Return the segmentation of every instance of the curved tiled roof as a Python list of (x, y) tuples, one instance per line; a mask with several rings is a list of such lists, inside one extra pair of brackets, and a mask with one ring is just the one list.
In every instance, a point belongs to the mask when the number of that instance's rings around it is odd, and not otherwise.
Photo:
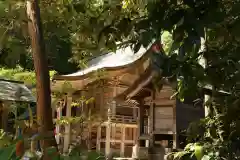
[[(71, 74), (63, 75), (60, 76), (61, 78), (66, 77), (66, 78), (71, 77), (77, 77), (82, 76), (95, 71), (106, 68), (112, 69), (126, 66), (136, 61), (142, 57), (147, 51), (147, 49), (142, 47), (141, 47), (137, 53), (134, 53), (134, 52), (130, 46), (129, 47), (123, 48), (117, 50), (116, 53), (110, 53), (102, 55), (89, 61), (87, 65), (88, 67), (77, 72)], [(55, 76), (54, 79), (58, 79), (59, 76)]]

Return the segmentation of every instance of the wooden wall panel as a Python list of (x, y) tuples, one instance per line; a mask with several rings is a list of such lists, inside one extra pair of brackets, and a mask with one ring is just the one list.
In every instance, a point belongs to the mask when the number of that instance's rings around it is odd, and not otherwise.
[(173, 108), (168, 106), (156, 106), (155, 109), (155, 124), (154, 128), (155, 132), (159, 132), (163, 131), (164, 132), (169, 131), (173, 131)]

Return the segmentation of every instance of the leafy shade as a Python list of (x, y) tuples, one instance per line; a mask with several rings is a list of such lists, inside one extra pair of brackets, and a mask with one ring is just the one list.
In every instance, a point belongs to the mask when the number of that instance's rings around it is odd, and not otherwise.
[[(35, 73), (30, 71), (27, 71), (22, 68), (18, 66), (18, 67), (14, 69), (0, 68), (0, 77), (4, 79), (11, 80), (21, 81), (25, 83), (24, 84), (31, 86), (35, 86), (36, 84), (36, 80)], [(56, 72), (54, 71), (50, 71), (50, 77), (52, 77)]]
[[(198, 128), (202, 128), (201, 135), (195, 134), (195, 139), (189, 140), (192, 142), (200, 142), (202, 147), (196, 146), (194, 151), (189, 151), (196, 154), (196, 158), (221, 159), (239, 159), (240, 133), (239, 127), (240, 125), (240, 82), (240, 53), (239, 55), (240, 47), (239, 43), (240, 39), (239, 29), (240, 23), (240, 0), (199, 0), (195, 1), (191, 0), (174, 0), (170, 1), (164, 0), (141, 1), (136, 0), (132, 1), (124, 0), (117, 12), (121, 15), (113, 19), (109, 25), (97, 28), (103, 28), (98, 34), (98, 42), (93, 40), (92, 43), (103, 46), (110, 50), (114, 51), (119, 41), (126, 45), (132, 45), (134, 49), (138, 50), (141, 45), (147, 46), (154, 41), (161, 42), (162, 34), (166, 31), (172, 34), (172, 45), (170, 49), (158, 50), (158, 54), (154, 57), (155, 63), (155, 69), (163, 71), (162, 76), (174, 81), (178, 80), (176, 89), (178, 98), (182, 99), (185, 97), (199, 96), (199, 92), (203, 92), (201, 85), (212, 85), (212, 91), (209, 91), (210, 98), (206, 105), (209, 110), (209, 114), (201, 126), (198, 123)], [(99, 17), (104, 16), (102, 10), (107, 8), (108, 4), (105, 2), (99, 6), (95, 5), (95, 12), (98, 16), (88, 15), (90, 19), (95, 18), (96, 26), (102, 21)], [(231, 93), (231, 95), (219, 95), (218, 90), (223, 90)], [(202, 58), (206, 61), (205, 66), (198, 63)], [(97, 35), (91, 29), (89, 35)], [(83, 8), (81, 13), (90, 9)]]

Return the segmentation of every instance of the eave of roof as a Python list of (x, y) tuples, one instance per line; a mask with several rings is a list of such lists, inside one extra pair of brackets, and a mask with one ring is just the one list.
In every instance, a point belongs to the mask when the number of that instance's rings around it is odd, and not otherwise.
[(132, 98), (134, 96), (141, 90), (148, 85), (157, 74), (157, 72), (153, 71), (151, 67), (149, 67), (140, 77), (140, 78), (135, 81), (132, 86), (131, 86), (127, 89), (121, 94), (116, 97), (115, 98), (116, 101), (123, 101), (128, 100)]

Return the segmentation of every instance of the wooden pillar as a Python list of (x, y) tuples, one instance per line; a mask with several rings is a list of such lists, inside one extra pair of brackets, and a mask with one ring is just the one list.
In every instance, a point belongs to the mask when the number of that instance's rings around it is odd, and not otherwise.
[(90, 122), (88, 126), (89, 127), (88, 134), (88, 150), (90, 151), (92, 148), (92, 126)]
[[(112, 103), (111, 113), (114, 117), (116, 114), (116, 107), (117, 105), (115, 100), (113, 100)], [(113, 99), (117, 94), (117, 86), (114, 86), (113, 91)]]
[(136, 128), (133, 128), (133, 139), (134, 143), (136, 143), (138, 138), (138, 133)]
[(121, 157), (124, 157), (125, 147), (125, 128), (126, 130), (125, 126), (122, 126), (121, 129), (121, 142), (120, 153)]
[[(86, 99), (85, 94), (85, 90), (81, 90), (80, 99), (80, 109), (78, 111), (78, 116), (82, 116), (84, 113), (85, 103)], [(81, 122), (77, 124), (77, 139), (78, 143), (82, 144), (83, 140), (82, 142), (83, 138), (84, 130), (83, 123)]]
[[(81, 141), (81, 137), (83, 137), (79, 134), (81, 134), (81, 124), (80, 121), (77, 125), (76, 123), (77, 128), (76, 129), (76, 133), (77, 143), (79, 143), (80, 145)], [(78, 109), (76, 111), (76, 115), (77, 117), (81, 117), (82, 112), (81, 109), (82, 105), (81, 107), (82, 103), (81, 101), (80, 104), (78, 105), (80, 105)], [(78, 96), (77, 98), (79, 98)]]
[[(106, 127), (106, 138), (105, 149), (105, 153), (106, 157), (110, 157), (111, 155), (111, 117), (116, 115), (116, 101), (112, 100), (112, 104), (111, 102), (108, 106), (108, 121)], [(113, 98), (116, 96), (117, 92), (117, 86), (115, 85), (113, 89), (112, 99)], [(116, 131), (116, 129), (114, 125), (112, 132), (115, 133)]]
[(149, 125), (150, 133), (149, 131), (150, 137), (149, 147), (152, 147), (154, 144), (154, 132), (153, 134), (154, 128), (154, 124), (155, 126), (154, 121), (154, 114), (155, 102), (154, 104), (155, 96), (155, 91), (152, 91), (151, 94), (151, 98), (152, 100), (150, 105), (149, 114)]
[[(56, 141), (59, 146), (60, 142), (60, 137), (61, 127), (60, 129), (61, 126), (60, 125), (56, 125)], [(58, 120), (61, 119), (62, 115), (62, 104), (61, 104), (56, 108), (57, 112), (57, 118)]]
[[(117, 104), (115, 100), (112, 100), (111, 113), (111, 114), (114, 118), (116, 116), (116, 112)], [(112, 128), (111, 132), (111, 136), (114, 138), (111, 138), (115, 140), (116, 137), (115, 137), (117, 129), (116, 130), (116, 125), (111, 125), (111, 130)], [(117, 86), (118, 88), (117, 84), (118, 83), (116, 83), (113, 89), (113, 99), (117, 94)]]
[[(137, 122), (138, 118), (138, 108), (134, 107), (133, 110), (133, 116), (134, 120), (136, 120)], [(133, 128), (133, 135), (134, 137), (133, 138), (135, 144), (137, 142), (138, 132), (136, 128)]]
[(105, 155), (107, 158), (110, 157), (111, 151), (111, 141), (110, 143), (111, 139), (111, 116), (110, 118), (111, 114), (111, 111), (110, 106), (112, 105), (109, 105), (108, 110), (108, 119), (106, 127), (106, 134), (105, 149)]
[[(71, 142), (71, 124), (67, 124), (65, 127), (65, 131), (64, 142), (64, 147), (63, 149), (64, 153), (67, 153)], [(66, 115), (67, 119), (69, 117), (71, 117), (71, 109), (72, 99), (72, 95), (70, 92), (67, 96), (67, 102)]]
[(137, 119), (138, 115), (138, 108), (134, 107), (133, 110), (133, 116), (135, 120)]
[(91, 106), (91, 105), (87, 107), (89, 107), (88, 110), (88, 129), (89, 127), (88, 134), (88, 150), (90, 151), (92, 148), (92, 129), (91, 114)]
[(137, 130), (136, 128), (137, 132), (137, 136), (138, 140), (137, 141), (137, 145), (140, 146), (140, 143), (139, 138), (141, 135), (141, 115), (143, 114), (139, 113), (142, 111), (140, 111), (142, 107), (140, 102), (140, 105), (138, 109), (138, 113), (137, 124)]
[(176, 108), (177, 104), (176, 102), (173, 106), (173, 149), (177, 149), (178, 147), (178, 139), (177, 136), (178, 138), (177, 131), (177, 126), (176, 117), (177, 119), (176, 114)]
[(141, 102), (139, 110), (139, 135), (140, 135), (144, 134), (144, 112), (145, 112), (143, 104)]
[(7, 131), (8, 127), (8, 112), (9, 102), (8, 104), (7, 102), (3, 104), (2, 111), (2, 116), (1, 114), (2, 122), (2, 129), (5, 131)]
[(104, 115), (104, 117), (106, 113), (105, 112), (104, 114), (105, 108), (104, 102), (105, 104), (104, 97), (105, 99), (104, 95), (105, 95), (104, 91), (104, 87), (103, 87), (99, 90), (101, 90), (100, 99), (100, 115)]
[[(104, 115), (105, 117), (104, 109), (105, 105), (104, 104), (104, 86), (101, 86), (100, 90), (101, 92), (102, 93), (97, 96), (100, 96), (100, 103), (99, 101), (100, 105), (99, 107), (100, 111), (100, 116)], [(96, 150), (99, 152), (101, 152), (101, 141), (102, 137), (101, 132), (102, 127), (101, 122), (97, 129), (97, 135)]]
[[(134, 120), (138, 121), (138, 108), (134, 107), (133, 110), (133, 116)], [(133, 128), (133, 134), (134, 138), (133, 136), (134, 143), (136, 143), (138, 138), (137, 139), (138, 135), (138, 132), (136, 128)]]
[(96, 149), (99, 153), (101, 150), (101, 126), (102, 125), (98, 126), (97, 131), (97, 142), (96, 145), (97, 143)]
[[(148, 115), (147, 128), (147, 132), (150, 136), (151, 132), (151, 121), (150, 114), (150, 110), (149, 108)], [(145, 145), (145, 147), (149, 147), (150, 143), (150, 140), (146, 140)]]
[(109, 157), (111, 152), (111, 142), (110, 144), (111, 138), (111, 127), (109, 122), (106, 127), (106, 141), (105, 145), (106, 143), (105, 148), (105, 153), (106, 157)]

